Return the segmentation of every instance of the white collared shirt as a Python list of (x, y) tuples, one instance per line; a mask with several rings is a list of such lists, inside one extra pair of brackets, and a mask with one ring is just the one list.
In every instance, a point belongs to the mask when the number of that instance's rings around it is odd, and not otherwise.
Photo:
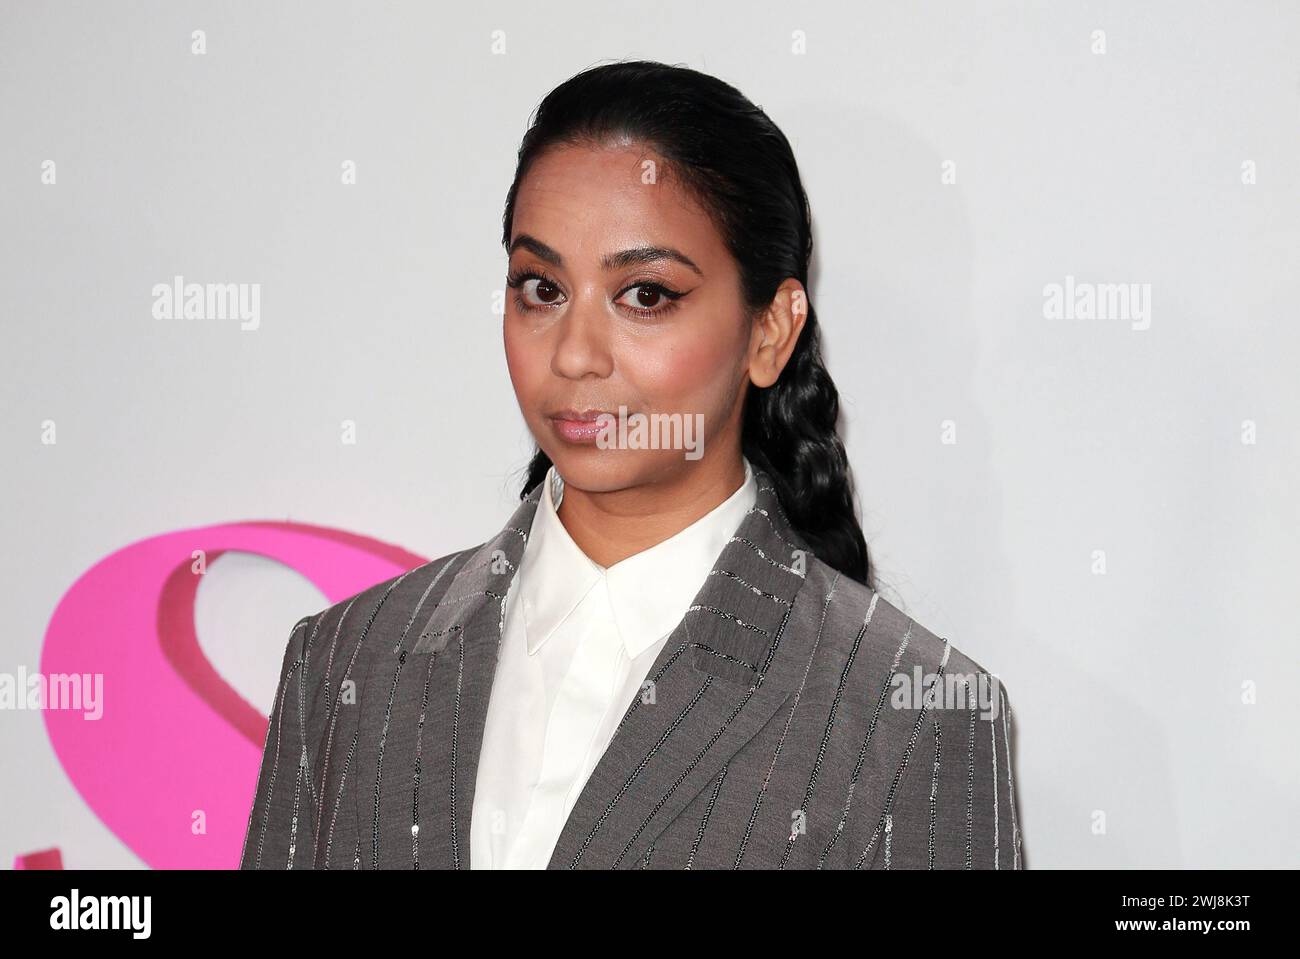
[(546, 476), (520, 566), (506, 595), (503, 632), (480, 752), (471, 820), (471, 868), (545, 868), (574, 804), (672, 631), (678, 626), (717, 558), (756, 500), (756, 480), (746, 459), (744, 483), (724, 503), (668, 539), (604, 569), (592, 561), (572, 539), (557, 514), (564, 484), (553, 466)]

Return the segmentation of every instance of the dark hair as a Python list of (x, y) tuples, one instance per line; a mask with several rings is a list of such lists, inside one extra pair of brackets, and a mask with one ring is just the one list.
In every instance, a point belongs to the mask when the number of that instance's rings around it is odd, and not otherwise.
[[(806, 288), (813, 245), (810, 208), (789, 140), (764, 112), (729, 83), (689, 68), (650, 61), (620, 61), (590, 68), (557, 86), (540, 102), (519, 149), (515, 176), (507, 197), (503, 221), (503, 243), (509, 248), (517, 192), (533, 161), (550, 145), (618, 141), (640, 143), (661, 157), (671, 172), (711, 215), (738, 266), (746, 308), (753, 316), (769, 305), (783, 280), (796, 277)], [(819, 325), (809, 297), (803, 331), (777, 382), (764, 389), (750, 385), (743, 412), (742, 453), (769, 474), (789, 521), (817, 556), (849, 578), (875, 589), (863, 533), (855, 514), (851, 470), (836, 430), (839, 408), (838, 392), (821, 359)], [(520, 498), (526, 497), (544, 478), (552, 461), (537, 448)]]

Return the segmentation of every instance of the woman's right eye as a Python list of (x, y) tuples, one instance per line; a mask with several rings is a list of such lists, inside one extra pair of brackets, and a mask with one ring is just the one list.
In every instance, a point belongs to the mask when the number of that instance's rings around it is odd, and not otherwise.
[(518, 305), (524, 309), (543, 309), (561, 302), (562, 294), (557, 283), (549, 278), (532, 271), (526, 271), (509, 275), (506, 285), (519, 291), (515, 298)]

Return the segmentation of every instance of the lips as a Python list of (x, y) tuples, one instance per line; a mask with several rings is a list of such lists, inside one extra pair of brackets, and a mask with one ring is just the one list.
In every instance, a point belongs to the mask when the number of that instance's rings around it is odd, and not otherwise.
[(580, 411), (569, 408), (549, 414), (551, 419), (568, 422), (583, 423), (590, 423), (594, 422), (603, 415), (616, 416), (608, 411), (597, 409), (592, 409)]
[(558, 436), (568, 443), (586, 445), (596, 444), (600, 436), (606, 431), (609, 423), (617, 421), (617, 415), (598, 409), (577, 410), (570, 408), (552, 413), (549, 417), (553, 429)]

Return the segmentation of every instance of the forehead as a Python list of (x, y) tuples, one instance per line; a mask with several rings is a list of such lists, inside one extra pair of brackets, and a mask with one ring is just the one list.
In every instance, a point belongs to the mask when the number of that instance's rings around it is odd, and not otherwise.
[(523, 233), (532, 234), (564, 255), (591, 261), (615, 250), (656, 243), (679, 248), (699, 264), (726, 255), (725, 247), (710, 216), (668, 171), (659, 157), (641, 146), (562, 145), (548, 149), (535, 160), (519, 186), (511, 228), (513, 237)]

